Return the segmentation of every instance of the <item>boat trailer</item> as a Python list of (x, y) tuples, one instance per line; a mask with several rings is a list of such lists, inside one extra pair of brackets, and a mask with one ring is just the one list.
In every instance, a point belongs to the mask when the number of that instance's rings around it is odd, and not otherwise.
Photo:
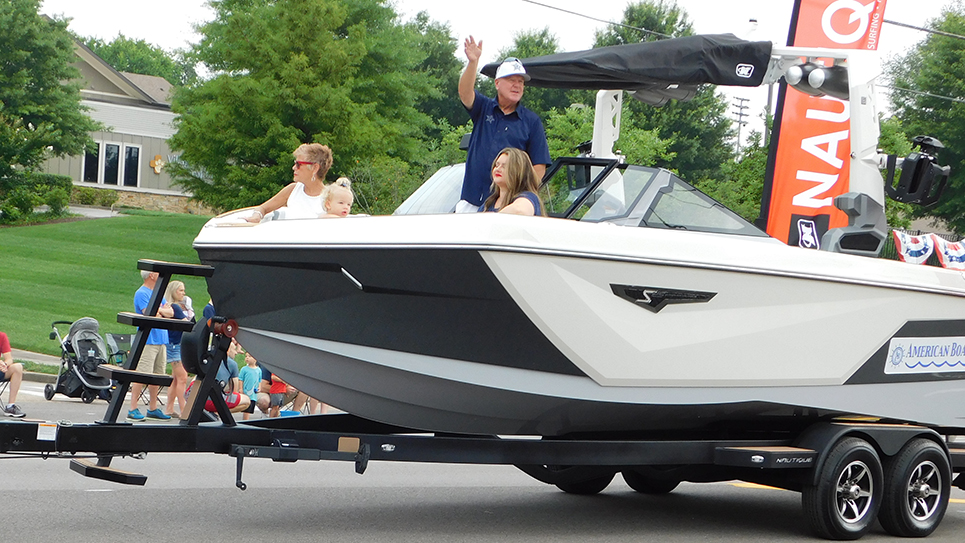
[[(0, 422), (0, 454), (70, 459), (70, 469), (88, 477), (130, 485), (144, 485), (148, 477), (110, 467), (112, 458), (169, 452), (217, 453), (236, 458), (236, 486), (243, 491), (244, 459), (266, 458), (276, 462), (335, 460), (354, 463), (356, 473), (363, 474), (370, 461), (420, 462), (513, 465), (534, 478), (574, 494), (595, 494), (605, 489), (618, 471), (635, 491), (650, 494), (668, 494), (682, 481), (701, 482), (743, 480), (802, 492), (806, 515), (815, 534), (831, 539), (854, 539), (856, 527), (868, 526), (877, 517), (891, 534), (905, 536), (927, 535), (941, 522), (952, 486), (965, 490), (965, 448), (949, 437), (965, 435), (963, 428), (935, 428), (873, 420), (833, 420), (805, 421), (796, 428), (733, 428), (620, 435), (587, 435), (555, 437), (446, 434), (384, 424), (344, 413), (256, 420), (237, 423), (229, 411), (214, 374), (224, 359), (238, 324), (221, 316), (195, 324), (122, 312), (117, 321), (138, 327), (124, 367), (101, 365), (98, 371), (118, 384), (102, 421), (87, 423), (17, 420)], [(179, 424), (133, 424), (118, 420), (131, 382), (168, 386), (172, 377), (131, 371), (153, 327), (183, 331), (182, 354), (187, 371), (198, 375), (199, 385), (193, 386)], [(215, 270), (209, 266), (140, 260), (137, 268), (160, 273), (147, 312), (155, 315), (172, 274), (209, 277)], [(204, 402), (212, 400), (221, 421), (205, 422)]]

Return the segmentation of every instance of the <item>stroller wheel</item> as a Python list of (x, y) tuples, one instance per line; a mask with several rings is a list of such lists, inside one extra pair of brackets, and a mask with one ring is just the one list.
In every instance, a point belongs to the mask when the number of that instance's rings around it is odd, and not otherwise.
[(81, 394), (81, 398), (84, 404), (88, 404), (92, 403), (96, 399), (96, 395), (92, 392), (88, 390), (83, 390)]
[(44, 388), (44, 395), (45, 399), (49, 401), (53, 399), (55, 392), (54, 386), (51, 384), (47, 384)]

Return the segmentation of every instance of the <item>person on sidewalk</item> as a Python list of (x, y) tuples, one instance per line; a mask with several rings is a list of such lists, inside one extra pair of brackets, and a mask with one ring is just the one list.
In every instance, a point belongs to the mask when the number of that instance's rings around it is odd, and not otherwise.
[(21, 418), (26, 415), (19, 406), (15, 404), (23, 376), (23, 365), (19, 363), (13, 363), (12, 351), (8, 337), (4, 332), (0, 332), (0, 382), (9, 381), (9, 402), (5, 405), (3, 410), (5, 415), (10, 417)]
[[(166, 375), (166, 347), (169, 339), (167, 330), (154, 328), (150, 332), (145, 346), (135, 366), (135, 370), (141, 372), (151, 372), (162, 375)], [(147, 307), (150, 301), (152, 293), (159, 276), (157, 272), (141, 270), (143, 284), (137, 290), (134, 296), (134, 305), (136, 313), (146, 315)], [(149, 409), (146, 416), (153, 419), (168, 420), (172, 418), (158, 408), (158, 395), (159, 387), (155, 385), (149, 385)], [(140, 383), (131, 383), (131, 403), (127, 418), (136, 421), (143, 420), (145, 416), (138, 407), (137, 403), (144, 385)], [(162, 298), (162, 303), (156, 315), (160, 317), (170, 318), (174, 317), (174, 312), (166, 300)]]

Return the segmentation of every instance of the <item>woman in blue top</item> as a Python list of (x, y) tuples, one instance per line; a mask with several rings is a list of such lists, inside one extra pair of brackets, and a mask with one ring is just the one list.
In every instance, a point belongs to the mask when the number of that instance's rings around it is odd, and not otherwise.
[[(165, 412), (168, 416), (176, 416), (174, 409), (176, 402), (183, 413), (185, 406), (185, 388), (187, 384), (187, 373), (181, 361), (181, 351), (180, 344), (182, 332), (169, 331), (169, 342), (166, 347), (167, 361), (172, 365), (172, 382), (168, 391), (168, 400)], [(185, 287), (183, 282), (175, 280), (170, 282), (165, 293), (165, 299), (171, 302), (171, 307), (174, 312), (173, 319), (194, 321), (194, 312), (189, 303), (190, 298), (185, 295)]]
[(539, 182), (528, 155), (522, 150), (515, 148), (505, 148), (497, 156), (492, 165), (491, 173), (493, 182), (491, 194), (484, 204), (481, 210), (532, 216), (537, 215), (546, 216), (544, 207), (537, 193)]

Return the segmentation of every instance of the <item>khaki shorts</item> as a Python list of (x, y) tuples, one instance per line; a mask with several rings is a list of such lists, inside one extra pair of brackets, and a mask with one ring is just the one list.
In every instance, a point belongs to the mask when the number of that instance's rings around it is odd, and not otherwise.
[(146, 373), (166, 374), (166, 365), (167, 361), (166, 354), (166, 345), (145, 345), (141, 355), (136, 366), (135, 371)]

